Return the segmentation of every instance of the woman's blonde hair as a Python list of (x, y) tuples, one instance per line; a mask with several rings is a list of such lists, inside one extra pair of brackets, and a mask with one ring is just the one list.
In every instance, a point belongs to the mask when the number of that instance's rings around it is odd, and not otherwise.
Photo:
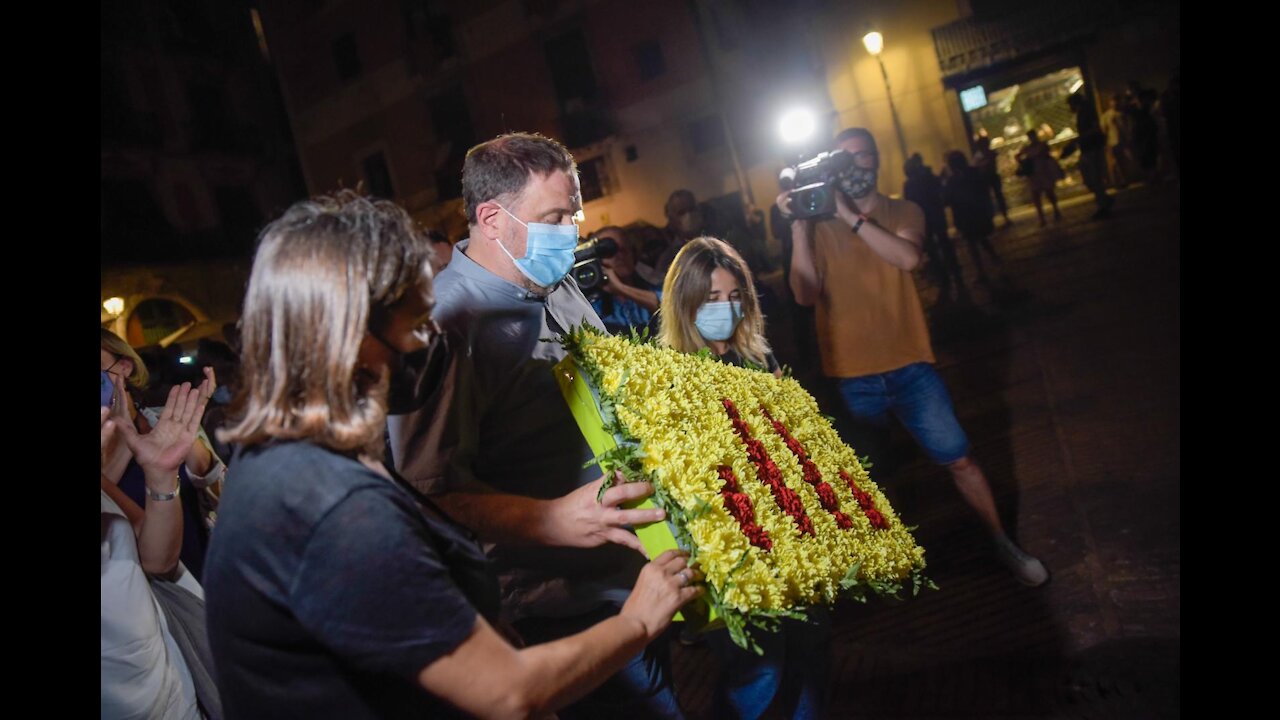
[(218, 433), (222, 441), (250, 446), (274, 439), (307, 440), (343, 453), (363, 452), (374, 458), (383, 457), (387, 378), (372, 383), (357, 372), (357, 355), (367, 329), (420, 283), (430, 283), (430, 244), (402, 208), (389, 201), (367, 199), (347, 190), (333, 195), (296, 203), (262, 231), (246, 293), (241, 322), (241, 384), (229, 410), (230, 424)]
[(145, 364), (137, 353), (125, 340), (106, 328), (101, 328), (101, 349), (111, 354), (117, 358), (130, 360), (133, 365), (133, 371), (126, 380), (129, 385), (136, 389), (141, 390), (145, 389), (149, 382), (149, 372)]
[(743, 318), (728, 341), (729, 346), (743, 358), (764, 367), (770, 349), (764, 335), (764, 325), (751, 274), (741, 257), (732, 246), (716, 238), (704, 236), (691, 240), (679, 251), (665, 277), (661, 307), (660, 343), (686, 353), (696, 352), (709, 345), (696, 328), (697, 310), (707, 301), (713, 271), (718, 268), (728, 271), (736, 278), (740, 290)]

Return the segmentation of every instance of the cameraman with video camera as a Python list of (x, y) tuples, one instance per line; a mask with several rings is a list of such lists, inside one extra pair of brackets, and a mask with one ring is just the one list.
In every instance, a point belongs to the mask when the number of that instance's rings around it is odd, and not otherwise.
[(611, 225), (596, 231), (588, 242), (603, 246), (607, 240), (617, 248), (613, 255), (599, 254), (599, 262), (602, 272), (599, 280), (594, 289), (584, 289), (585, 294), (611, 334), (627, 334), (630, 330), (647, 327), (661, 300), (661, 288), (650, 284), (638, 275), (635, 268), (637, 249), (635, 239), (621, 227)]
[(1004, 564), (1024, 585), (1041, 586), (1049, 577), (1040, 561), (1026, 554), (1005, 534), (987, 478), (971, 457), (969, 440), (958, 422), (948, 391), (933, 367), (935, 360), (922, 307), (910, 272), (920, 264), (926, 222), (921, 207), (909, 201), (890, 199), (876, 190), (880, 158), (874, 138), (867, 129), (851, 127), (834, 138), (839, 149), (784, 171), (783, 182), (793, 188), (778, 195), (777, 205), (784, 214), (793, 217), (790, 287), (799, 305), (816, 305), (816, 326), (824, 373), (838, 382), (839, 391), (854, 419), (887, 429), (890, 413), (896, 416), (931, 459), (948, 470), (960, 495), (985, 524)]

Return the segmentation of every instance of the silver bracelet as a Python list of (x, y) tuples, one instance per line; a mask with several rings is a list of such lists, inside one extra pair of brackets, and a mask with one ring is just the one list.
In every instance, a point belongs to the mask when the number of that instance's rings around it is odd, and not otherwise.
[(170, 501), (178, 497), (180, 492), (181, 485), (180, 476), (175, 476), (176, 483), (175, 488), (171, 493), (157, 493), (148, 485), (145, 486), (148, 497), (152, 500), (159, 501)]

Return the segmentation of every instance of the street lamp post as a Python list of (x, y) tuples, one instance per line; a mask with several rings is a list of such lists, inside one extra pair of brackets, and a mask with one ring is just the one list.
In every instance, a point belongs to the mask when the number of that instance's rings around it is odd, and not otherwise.
[(885, 85), (892, 118), (903, 162), (907, 157), (907, 150), (900, 122), (893, 99), (886, 68), (881, 57), (881, 53), (883, 49), (883, 36), (875, 30), (870, 30), (862, 39), (864, 46), (870, 55), (875, 57), (879, 65)]

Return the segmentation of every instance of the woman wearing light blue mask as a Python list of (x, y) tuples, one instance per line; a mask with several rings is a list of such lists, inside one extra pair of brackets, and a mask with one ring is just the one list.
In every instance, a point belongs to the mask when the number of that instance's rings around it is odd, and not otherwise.
[[(659, 343), (691, 354), (707, 347), (723, 362), (766, 370), (781, 378), (782, 373), (764, 335), (764, 326), (751, 275), (740, 255), (729, 244), (709, 236), (689, 241), (676, 256), (666, 276), (660, 314), (662, 321)], [(829, 673), (829, 618), (823, 610), (814, 610), (813, 623), (784, 620), (778, 632), (761, 634), (762, 656), (735, 646), (724, 629), (704, 633), (708, 647), (720, 663), (722, 673), (713, 694), (711, 717), (758, 718), (771, 706), (783, 716), (798, 720), (822, 716)], [(698, 637), (683, 629), (679, 639), (685, 643), (697, 642)]]
[(751, 275), (740, 255), (727, 243), (711, 237), (701, 237), (688, 242), (676, 256), (665, 278), (661, 310), (662, 326), (659, 338), (662, 344), (690, 353), (708, 348), (722, 361), (738, 365), (766, 369), (780, 378), (782, 373), (764, 335), (764, 325)]

